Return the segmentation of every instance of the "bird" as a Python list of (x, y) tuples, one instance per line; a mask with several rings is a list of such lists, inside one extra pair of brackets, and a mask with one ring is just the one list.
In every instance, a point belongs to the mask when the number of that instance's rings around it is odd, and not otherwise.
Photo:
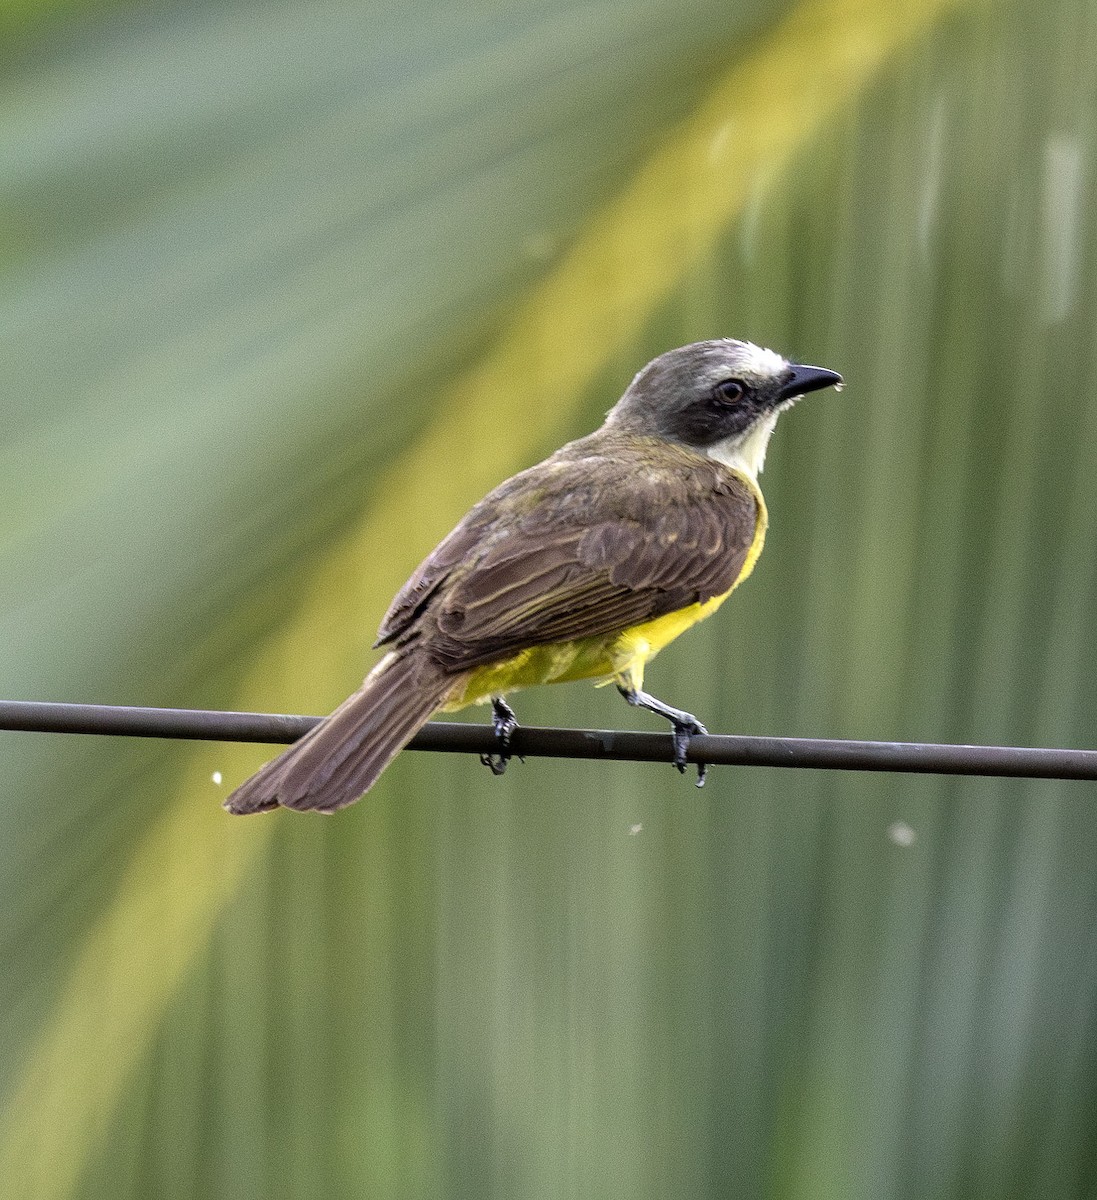
[(689, 738), (707, 731), (698, 718), (643, 691), (645, 664), (671, 640), (715, 611), (752, 571), (763, 546), (769, 516), (758, 481), (778, 416), (809, 392), (842, 385), (842, 376), (826, 368), (800, 365), (751, 342), (719, 337), (663, 352), (640, 370), (599, 428), (502, 483), (474, 506), (417, 568), (390, 604), (374, 644), (387, 650), (355, 693), (310, 731), (235, 789), (223, 804), (231, 814), (249, 814), (281, 807), (331, 813), (359, 800), (432, 714), (490, 702), (498, 752), (483, 759), (496, 774), (505, 771), (518, 718), (504, 697), (529, 686), (585, 679), (614, 684), (627, 702), (669, 720), (674, 733), (674, 765), (685, 772)]

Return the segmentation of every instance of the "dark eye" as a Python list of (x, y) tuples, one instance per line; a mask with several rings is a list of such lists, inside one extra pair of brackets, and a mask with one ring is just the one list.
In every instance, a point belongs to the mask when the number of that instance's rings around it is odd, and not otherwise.
[(713, 390), (713, 398), (721, 404), (734, 405), (742, 399), (745, 390), (742, 383), (733, 379), (727, 379), (716, 384)]

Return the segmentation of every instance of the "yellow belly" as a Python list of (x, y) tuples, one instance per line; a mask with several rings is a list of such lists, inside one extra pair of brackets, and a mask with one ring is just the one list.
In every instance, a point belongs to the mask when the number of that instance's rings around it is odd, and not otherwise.
[(758, 514), (754, 538), (739, 575), (731, 589), (702, 603), (696, 603), (626, 630), (596, 637), (529, 647), (508, 659), (475, 668), (450, 695), (441, 707), (441, 711), (452, 711), (530, 686), (587, 679), (615, 682), (631, 689), (642, 689), (645, 664), (665, 646), (694, 624), (713, 613), (751, 572), (763, 548), (767, 523), (767, 511), (760, 492), (751, 480), (747, 480), (758, 498)]

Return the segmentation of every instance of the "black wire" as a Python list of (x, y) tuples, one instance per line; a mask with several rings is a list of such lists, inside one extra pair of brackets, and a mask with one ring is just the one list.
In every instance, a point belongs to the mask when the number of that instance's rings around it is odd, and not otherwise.
[[(853, 741), (734, 735), (701, 735), (691, 738), (688, 759), (715, 765), (739, 765), (1058, 779), (1097, 780), (1097, 750)], [(296, 740), (321, 720), (316, 717), (257, 713), (147, 708), (24, 701), (0, 701), (0, 730), (287, 744)], [(674, 757), (670, 734), (553, 728), (522, 726), (513, 734), (512, 749), (517, 756), (668, 762)], [(490, 725), (434, 722), (427, 724), (409, 744), (409, 749), (480, 754), (498, 750)]]

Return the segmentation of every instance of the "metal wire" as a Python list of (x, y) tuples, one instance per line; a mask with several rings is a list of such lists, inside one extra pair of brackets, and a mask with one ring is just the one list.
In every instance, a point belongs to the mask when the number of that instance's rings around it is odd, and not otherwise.
[[(691, 738), (688, 760), (711, 764), (1058, 779), (1097, 780), (1097, 750), (810, 739), (735, 735), (708, 735)], [(0, 730), (290, 744), (322, 719), (308, 716), (0, 700)], [(672, 740), (670, 734), (521, 726), (511, 742), (514, 753), (521, 756), (672, 762)], [(489, 725), (431, 722), (410, 742), (408, 749), (464, 753), (491, 753), (498, 748)]]

